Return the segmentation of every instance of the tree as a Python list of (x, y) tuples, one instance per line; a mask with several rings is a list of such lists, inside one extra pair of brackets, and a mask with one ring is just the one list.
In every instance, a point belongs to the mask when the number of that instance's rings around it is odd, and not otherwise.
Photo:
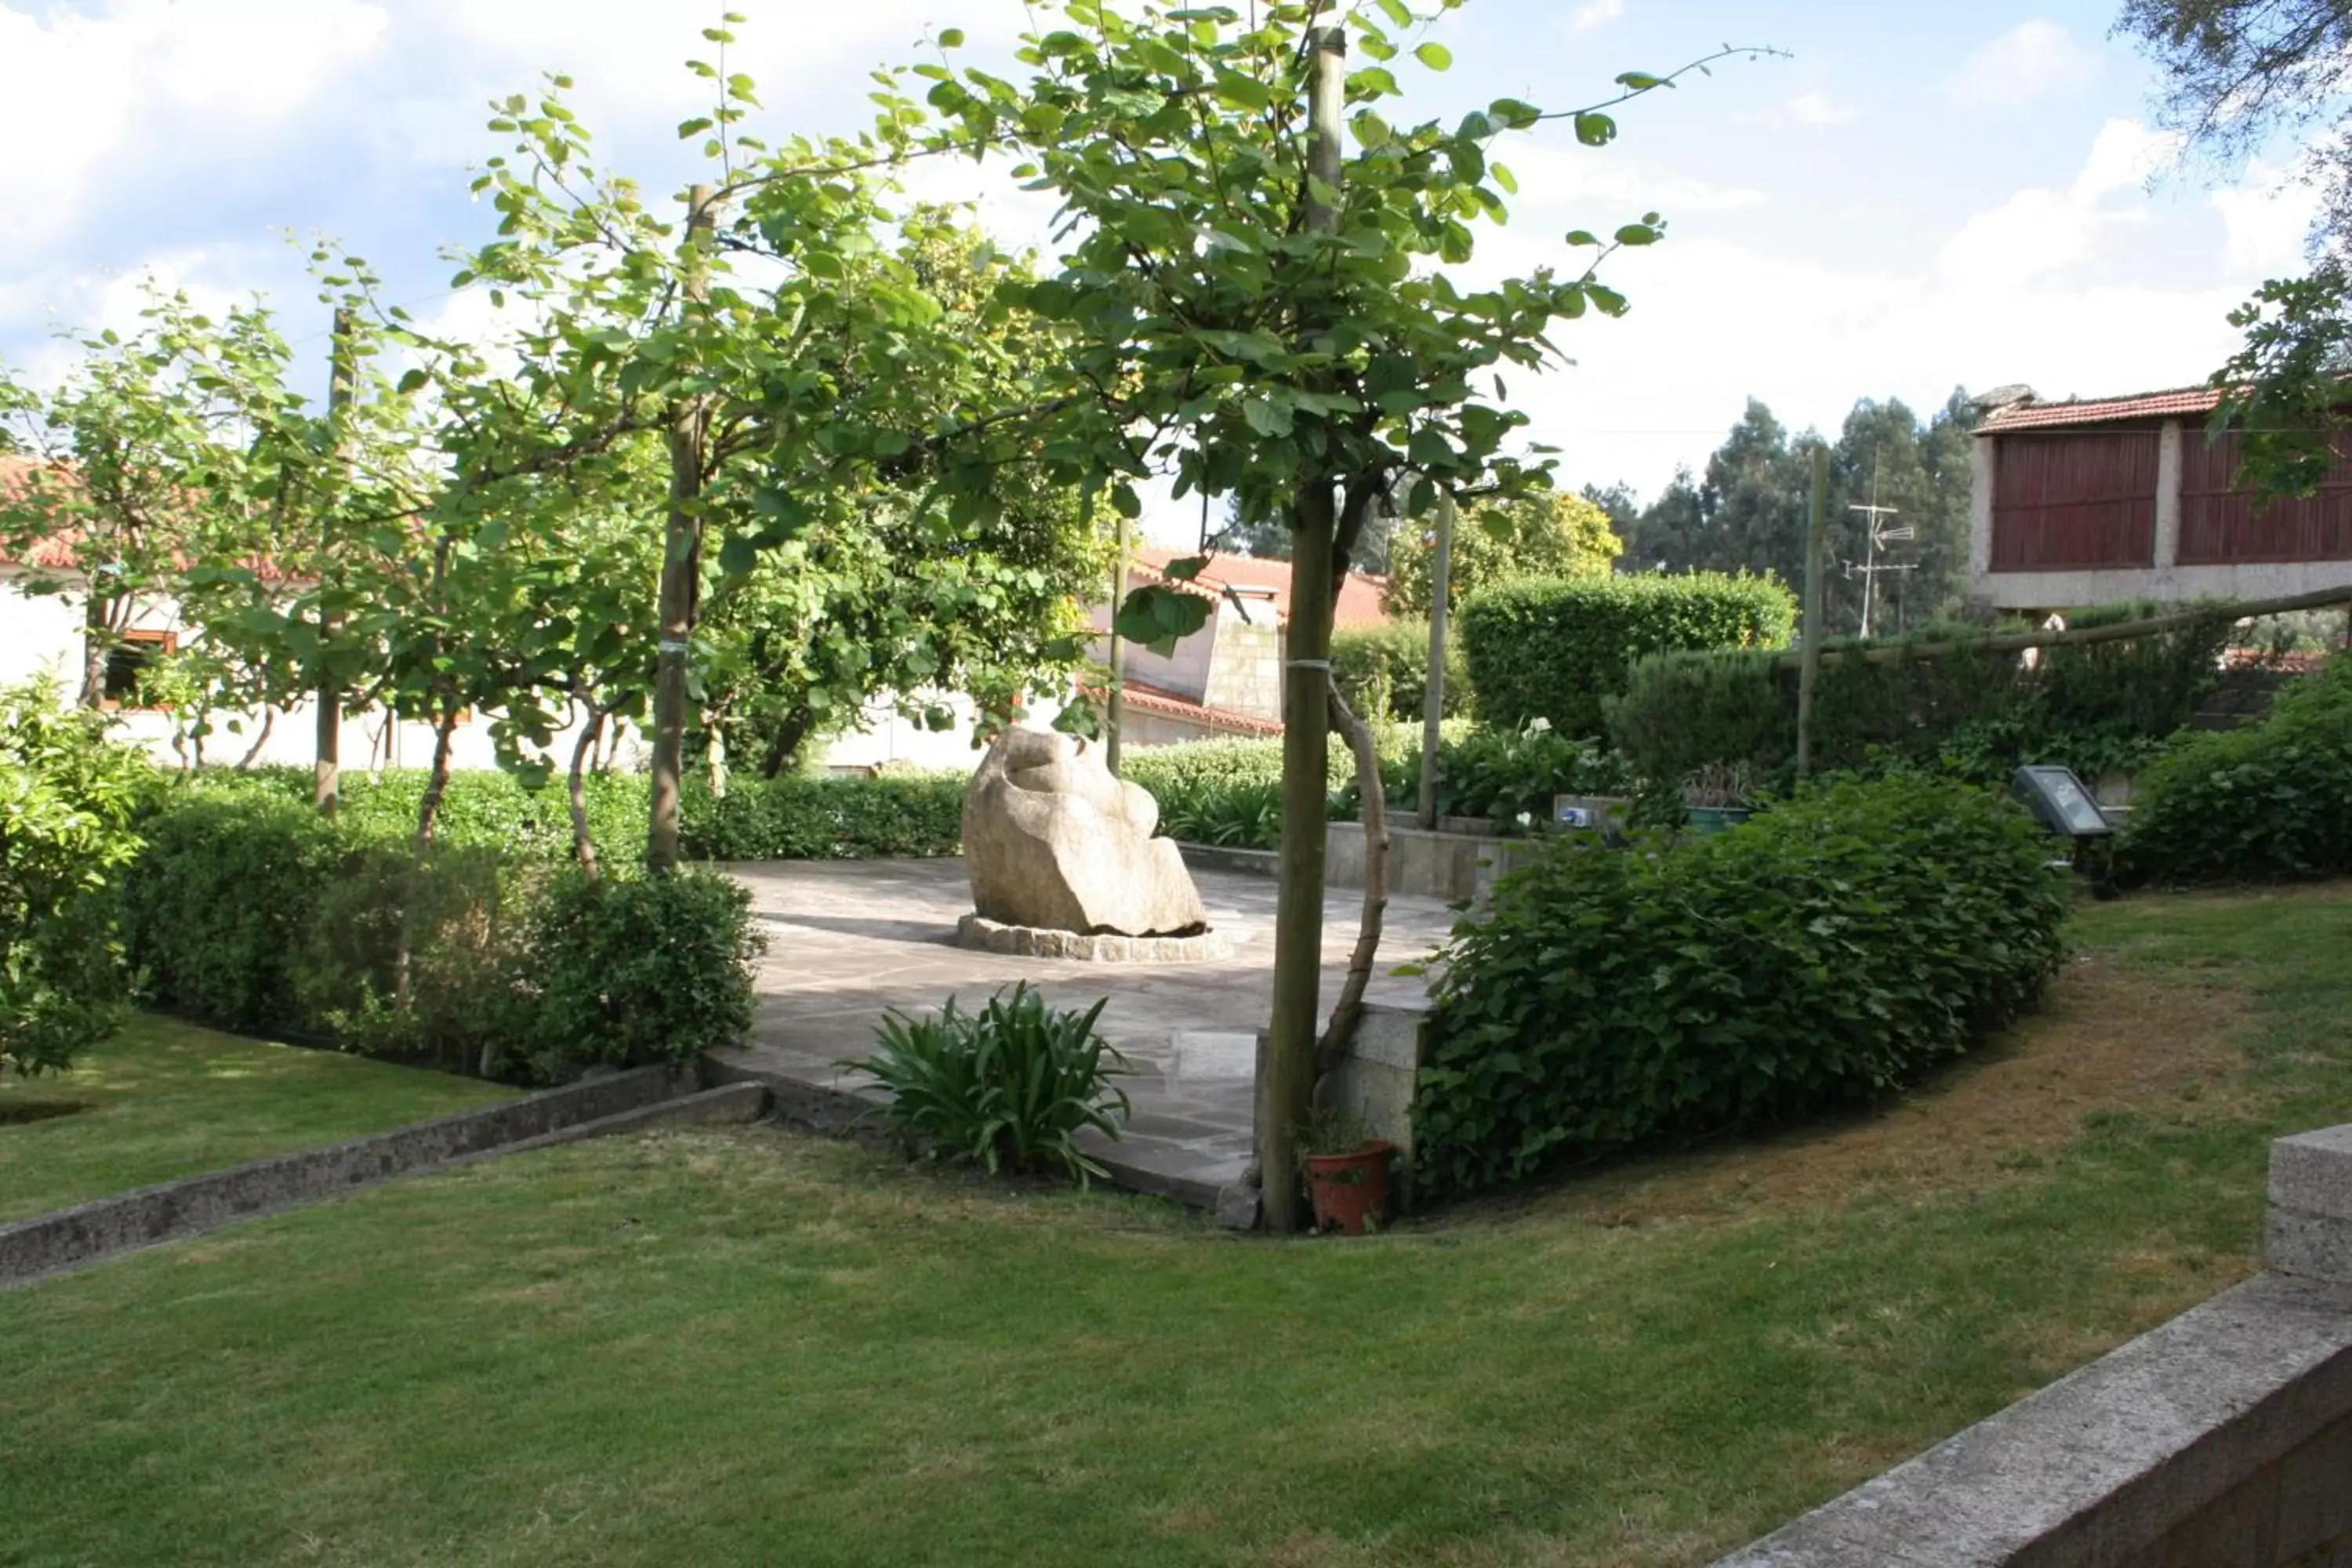
[[(1317, 1072), (1348, 1039), (1377, 939), (1381, 896), (1375, 869), (1349, 981), (1318, 1044), (1326, 715), (1348, 732), (1360, 772), (1373, 766), (1368, 731), (1337, 701), (1327, 668), (1332, 602), (1374, 510), (1415, 477), (1469, 499), (1507, 500), (1531, 487), (1544, 464), (1504, 448), (1526, 417), (1508, 407), (1506, 369), (1535, 371), (1556, 356), (1546, 334), (1556, 321), (1625, 308), (1590, 266), (1465, 289), (1449, 271), (1472, 258), (1475, 221), (1505, 218), (1515, 178), (1493, 155), (1499, 140), (1548, 119), (1536, 106), (1506, 98), (1458, 119), (1391, 126), (1381, 109), (1402, 91), (1390, 68), (1421, 22), (1401, 0), (1328, 16), (1319, 3), (1162, 11), (1080, 0), (1066, 8), (1069, 26), (1026, 35), (1018, 54), (1028, 82), (926, 64), (930, 103), (974, 142), (1006, 150), (1021, 177), (1057, 196), (1069, 242), (1056, 270), (1016, 296), (1068, 334), (1068, 371), (1043, 431), (1046, 458), (1063, 479), (1104, 489), (1122, 514), (1139, 513), (1139, 482), (1171, 474), (1176, 493), (1236, 496), (1243, 523), (1284, 522), (1294, 559), (1286, 648), (1283, 863), (1276, 933), (1274, 1012), (1260, 1087), (1260, 1159), (1269, 1225), (1288, 1229), (1298, 1218), (1289, 1158)], [(1118, 617), (1121, 634), (1162, 642), (1202, 625), (1208, 605), (1197, 595), (1150, 586), (1131, 594)], [(1578, 230), (1566, 242), (1598, 253), (1657, 240), (1661, 220), (1653, 213), (1616, 228), (1612, 241)], [(1616, 130), (1603, 105), (1565, 115), (1586, 145), (1605, 144)], [(1613, 104), (1672, 79), (1629, 72)], [(1442, 70), (1451, 60), (1444, 44), (1410, 46), (1423, 66)], [(1351, 47), (1370, 62), (1349, 72)]]
[[(1565, 577), (1608, 574), (1624, 547), (1601, 507), (1580, 495), (1553, 490), (1477, 507), (1463, 516), (1454, 534), (1448, 580), (1448, 605), (1489, 584), (1518, 577)], [(1394, 555), (1384, 605), (1392, 616), (1425, 619), (1432, 611), (1431, 573), (1435, 543), (1434, 529), (1418, 528), (1411, 531)]]
[(79, 595), (83, 603), (84, 643), (77, 701), (93, 709), (105, 701), (110, 663), (136, 616), (177, 594), (186, 568), (197, 561), (251, 558), (268, 544), (266, 519), (244, 504), (248, 448), (280, 398), (286, 348), (264, 310), (234, 306), (219, 322), (195, 309), (185, 296), (149, 286), (139, 326), (127, 337), (112, 330), (68, 339), (82, 354), (58, 388), (46, 395), (0, 376), (0, 420), (11, 428), (10, 444), (36, 461), (0, 493), (0, 552), (31, 567), (26, 584), (32, 592)]
[(2268, 494), (2309, 494), (2337, 462), (2334, 441), (2346, 424), (2343, 378), (2352, 371), (2352, 10), (2337, 0), (2127, 0), (2114, 30), (2138, 41), (2166, 79), (2161, 118), (2196, 151), (2224, 166), (2235, 165), (2276, 133), (2308, 138), (2299, 174), (2324, 195), (2309, 240), (2315, 264), (2305, 277), (2267, 280), (2229, 320), (2246, 333), (2242, 348), (2211, 378), (2227, 395), (2212, 423), (2217, 431), (2233, 423), (2243, 431), (2242, 480)]
[(45, 680), (0, 689), (0, 1070), (27, 1075), (67, 1068), (79, 1051), (110, 1036), (120, 1022), (126, 986), (110, 881), (141, 847), (132, 825), (151, 770), (142, 755), (107, 741), (105, 719), (88, 709), (61, 710), (54, 687)]

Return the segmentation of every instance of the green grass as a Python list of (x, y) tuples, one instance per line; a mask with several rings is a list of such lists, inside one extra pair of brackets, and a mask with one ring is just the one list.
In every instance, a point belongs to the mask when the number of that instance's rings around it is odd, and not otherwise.
[(2139, 1082), (1983, 1175), (1941, 1177), (1927, 1161), (1815, 1195), (1775, 1196), (1772, 1184), (1856, 1140), (1904, 1138), (2003, 1078), (1991, 1069), (1826, 1137), (1645, 1161), (1355, 1243), (1234, 1239), (1154, 1202), (941, 1179), (857, 1148), (762, 1130), (687, 1131), (564, 1148), (404, 1182), (145, 1253), (9, 1295), (13, 1352), (0, 1373), (0, 1563), (1622, 1564), (1703, 1563), (2221, 1288), (2253, 1268), (2267, 1137), (2352, 1116), (2352, 885), (2261, 899), (2175, 899), (2086, 910), (2081, 933), (2103, 965), (2229, 1030), (2206, 1079)]
[[(349, 1138), (490, 1102), (511, 1093), (494, 1085), (329, 1053), (257, 1042), (152, 1016), (135, 1016), (119, 1037), (87, 1053), (70, 1072), (31, 1079), (0, 1079), (0, 1224), (136, 1187)], [(72, 1113), (26, 1119), (68, 1106)]]

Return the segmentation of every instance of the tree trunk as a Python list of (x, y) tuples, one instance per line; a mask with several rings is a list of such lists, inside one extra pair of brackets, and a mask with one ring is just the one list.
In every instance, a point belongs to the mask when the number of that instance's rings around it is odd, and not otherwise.
[(80, 707), (97, 710), (104, 705), (107, 668), (114, 642), (110, 601), (99, 593), (93, 583), (85, 588), (85, 640), (83, 679), (78, 700)]
[(1389, 839), (1385, 797), (1374, 738), (1369, 723), (1349, 709), (1333, 680), (1328, 692), (1332, 725), (1346, 738), (1354, 758), (1365, 844), (1365, 878), (1359, 935), (1339, 997), (1316, 1050), (1315, 1077), (1318, 1079), (1337, 1068), (1351, 1044), (1360, 1019), (1363, 998), (1384, 929)]
[(413, 841), (409, 882), (403, 903), (399, 941), (395, 957), (395, 1005), (402, 1014), (408, 1012), (412, 1002), (411, 976), (417, 904), (422, 895), (425, 863), (433, 843), (437, 816), (449, 781), (452, 739), (459, 708), (454, 698), (444, 697), (437, 722), (432, 768), (419, 804), (417, 826)]
[(761, 777), (771, 779), (781, 777), (796, 756), (814, 722), (814, 711), (804, 706), (795, 708), (781, 724), (762, 761)]
[(255, 766), (270, 738), (277, 710), (274, 705), (264, 705), (261, 726), (254, 741), (236, 765), (237, 771), (248, 771)]
[(602, 709), (591, 706), (589, 721), (572, 749), (568, 782), (568, 795), (576, 859), (591, 881), (599, 876), (599, 868), (585, 804), (583, 772), (604, 726), (605, 716)]
[[(1293, 576), (1284, 671), (1283, 809), (1271, 1018), (1257, 1083), (1256, 1130), (1264, 1221), (1276, 1234), (1300, 1229), (1307, 1215), (1296, 1157), (1298, 1133), (1310, 1113), (1317, 1047), (1327, 834), (1327, 718), (1338, 501), (1332, 479), (1318, 474), (1302, 482), (1293, 507)], [(1304, 226), (1309, 233), (1336, 234), (1339, 215), (1331, 201), (1315, 196), (1317, 185), (1335, 195), (1340, 183), (1345, 89), (1345, 33), (1336, 25), (1311, 28), (1309, 184)], [(1311, 337), (1318, 323), (1301, 321), (1300, 338)]]
[[(314, 809), (331, 819), (338, 810), (340, 793), (340, 743), (342, 694), (329, 667), (329, 647), (342, 629), (343, 613), (331, 605), (333, 550), (326, 516), (321, 515), (319, 632), (320, 647), (319, 678), (316, 693), (313, 797)], [(343, 426), (353, 394), (355, 373), (351, 353), (353, 319), (349, 309), (336, 310), (331, 329), (328, 416), (339, 449), (343, 444)]]
[[(698, 506), (709, 400), (699, 395), (679, 398), (672, 412), (669, 437), (671, 484), (659, 601), (660, 624), (656, 691), (646, 864), (655, 875), (671, 874), (678, 861), (680, 793), (688, 687), (688, 659), (696, 616), (702, 530)], [(688, 310), (698, 310), (708, 295), (702, 248), (715, 223), (714, 195), (709, 186), (698, 184), (688, 191), (684, 289)]]

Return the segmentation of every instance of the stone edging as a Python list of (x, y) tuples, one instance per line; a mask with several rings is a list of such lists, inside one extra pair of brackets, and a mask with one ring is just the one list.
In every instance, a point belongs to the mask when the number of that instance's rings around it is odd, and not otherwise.
[(1097, 935), (1003, 924), (969, 912), (959, 922), (954, 942), (959, 946), (1002, 953), (1085, 962), (1140, 964), (1208, 962), (1232, 956), (1235, 941), (1229, 931), (1212, 930), (1192, 936), (1156, 936)]
[(691, 1083), (666, 1068), (649, 1066), (331, 1145), (163, 1183), (0, 1226), (0, 1290), (138, 1248), (403, 1175), (664, 1120), (747, 1120), (759, 1113), (765, 1098), (735, 1089), (679, 1093)]
[(1973, 1568), (2111, 1568), (2137, 1563), (2270, 1568), (2352, 1563), (2352, 1125), (2273, 1142), (2265, 1272), (2169, 1321), (1718, 1563), (1716, 1568), (1874, 1568), (1933, 1564)]

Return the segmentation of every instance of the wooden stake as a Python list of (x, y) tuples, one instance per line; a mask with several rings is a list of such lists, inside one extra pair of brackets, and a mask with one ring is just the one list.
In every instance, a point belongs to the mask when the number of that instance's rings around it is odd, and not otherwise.
[[(1256, 1113), (1263, 1210), (1267, 1228), (1277, 1233), (1298, 1230), (1307, 1215), (1295, 1157), (1297, 1134), (1310, 1114), (1318, 1019), (1327, 827), (1328, 710), (1337, 500), (1334, 481), (1325, 474), (1303, 481), (1293, 506), (1293, 568), (1284, 676), (1283, 823), (1275, 941), (1272, 1017), (1259, 1075)], [(1310, 233), (1336, 233), (1339, 216), (1335, 204), (1315, 196), (1313, 184), (1335, 194), (1341, 179), (1346, 35), (1339, 26), (1318, 26), (1310, 33), (1310, 186), (1304, 225)], [(1311, 336), (1316, 324), (1303, 323), (1303, 335)]]
[(1130, 522), (1123, 512), (1118, 515), (1115, 531), (1115, 556), (1110, 608), (1111, 621), (1108, 661), (1106, 766), (1114, 776), (1120, 774), (1125, 710), (1124, 687), (1126, 662), (1125, 640), (1118, 633), (1116, 621), (1126, 590), (1130, 552)]
[(1456, 518), (1456, 505), (1451, 493), (1441, 489), (1437, 501), (1436, 541), (1432, 564), (1432, 597), (1428, 667), (1417, 812), (1417, 826), (1427, 831), (1437, 826), (1437, 785), (1445, 678), (1445, 658), (1449, 615), (1450, 556)]
[(1800, 779), (1810, 775), (1814, 699), (1823, 637), (1823, 567), (1827, 467), (1827, 447), (1818, 443), (1812, 448), (1811, 468), (1811, 488), (1804, 571), (1801, 669), (1797, 729), (1796, 771)]
[[(647, 866), (657, 876), (674, 872), (678, 859), (681, 780), (689, 648), (698, 600), (701, 522), (698, 510), (709, 405), (706, 396), (680, 397), (672, 412), (669, 436), (671, 482), (659, 599), (659, 639), (655, 698)], [(698, 184), (688, 192), (687, 228), (683, 244), (684, 295), (688, 311), (697, 311), (708, 300), (707, 241), (715, 227), (716, 211), (711, 186)]]
[[(331, 819), (337, 813), (340, 792), (341, 690), (329, 664), (329, 647), (343, 628), (343, 612), (334, 602), (333, 549), (331, 504), (320, 516), (320, 551), (319, 640), (319, 681), (316, 690), (313, 804), (316, 810)], [(328, 395), (328, 417), (339, 454), (347, 455), (345, 423), (354, 390), (355, 374), (352, 359), (353, 318), (348, 307), (334, 310), (331, 340), (331, 373)]]

